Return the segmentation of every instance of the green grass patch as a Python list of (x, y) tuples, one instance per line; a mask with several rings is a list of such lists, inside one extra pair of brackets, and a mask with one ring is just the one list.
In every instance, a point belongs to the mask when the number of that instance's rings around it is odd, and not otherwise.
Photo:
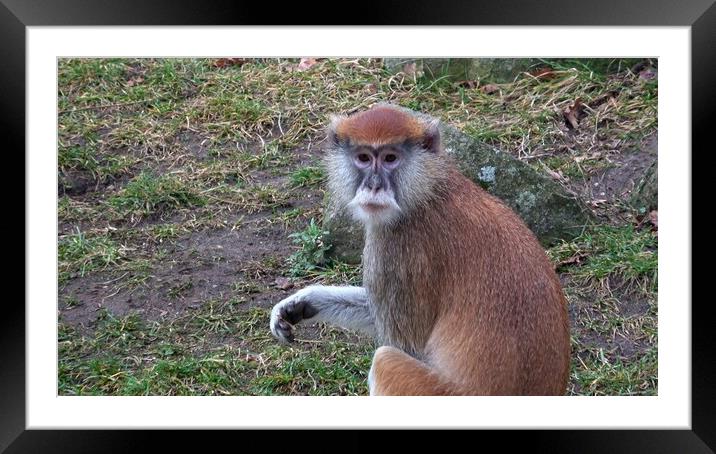
[(599, 349), (578, 354), (577, 361), (573, 363), (571, 374), (572, 383), (579, 389), (578, 395), (601, 395), (605, 396), (624, 395), (657, 395), (658, 383), (658, 357), (656, 347), (649, 349), (646, 353), (632, 359), (624, 359)]
[(302, 351), (284, 347), (275, 347), (269, 351), (269, 356), (277, 358), (277, 367), (252, 381), (251, 390), (254, 395), (368, 395), (367, 376), (372, 358), (373, 347), (368, 345), (361, 348), (344, 342), (326, 341), (322, 350)]
[(206, 203), (205, 199), (198, 194), (184, 182), (174, 176), (156, 176), (148, 172), (144, 172), (131, 180), (119, 194), (109, 199), (109, 205), (125, 214), (148, 214), (158, 211), (165, 211), (180, 207), (202, 206)]
[(637, 230), (631, 225), (625, 226), (599, 226), (587, 231), (582, 235), (571, 242), (557, 246), (549, 250), (550, 255), (555, 263), (570, 262), (570, 258), (579, 256), (583, 257), (579, 266), (570, 265), (566, 270), (572, 275), (577, 277), (601, 279), (611, 275), (618, 275), (628, 279), (647, 278), (656, 282), (658, 274), (658, 241), (655, 233), (647, 229)]
[(151, 227), (151, 236), (157, 241), (161, 243), (166, 240), (175, 238), (180, 235), (183, 231), (182, 225), (170, 224), (159, 224)]
[(80, 97), (88, 98), (91, 94), (123, 81), (128, 67), (128, 63), (127, 59), (117, 58), (111, 59), (60, 59), (58, 62), (58, 84), (62, 94), (62, 88), (77, 85), (84, 88), (80, 93)]
[(195, 90), (197, 85), (203, 81), (206, 68), (201, 59), (110, 59), (61, 59), (58, 64), (59, 90), (59, 105), (61, 113), (72, 112), (78, 109), (95, 108), (100, 111), (104, 108), (119, 109), (147, 106), (153, 115), (163, 115), (170, 112), (168, 106)]
[(304, 167), (293, 172), (290, 176), (290, 182), (293, 187), (317, 187), (325, 181), (326, 177), (324, 169), (320, 167)]
[(77, 145), (73, 146), (60, 147), (58, 154), (58, 163), (60, 170), (64, 171), (73, 170), (77, 170), (89, 172), (94, 178), (101, 181), (109, 177), (127, 173), (136, 162), (136, 159), (128, 156), (118, 155), (99, 155), (97, 151), (88, 145), (82, 146)]
[[(366, 378), (374, 346), (369, 343), (346, 343), (340, 330), (323, 330), (319, 342), (302, 341), (299, 333), (297, 342), (291, 346), (281, 346), (270, 334), (268, 328), (269, 310), (257, 307), (245, 309), (230, 302), (212, 301), (190, 314), (178, 318), (145, 323), (135, 313), (120, 317), (102, 310), (96, 332), (84, 337), (67, 325), (61, 324), (58, 338), (60, 353), (59, 376), (59, 394), (64, 395), (270, 395), (292, 392), (314, 395), (346, 395), (367, 394)], [(230, 341), (221, 346), (208, 347), (206, 339), (212, 336), (226, 336)]]
[(190, 121), (198, 122), (217, 139), (234, 139), (245, 140), (253, 138), (254, 133), (261, 135), (267, 134), (273, 126), (275, 113), (259, 97), (243, 93), (243, 86), (233, 84), (222, 87), (218, 90), (205, 91), (202, 98), (198, 99), (188, 111), (187, 115)]
[(282, 150), (281, 145), (275, 141), (264, 144), (257, 153), (246, 152), (239, 156), (239, 164), (246, 170), (273, 170), (287, 166), (291, 161), (290, 154)]
[(69, 147), (61, 147), (58, 154), (58, 164), (61, 170), (76, 169), (92, 171), (96, 170), (99, 164), (94, 152), (87, 146), (73, 146)]
[(79, 299), (74, 296), (70, 296), (66, 298), (65, 299), (65, 306), (68, 308), (72, 308), (77, 307), (83, 304)]
[(246, 189), (247, 199), (247, 205), (250, 211), (272, 210), (279, 208), (286, 207), (289, 198), (286, 192), (275, 186), (264, 184), (257, 184)]
[(77, 228), (76, 233), (60, 238), (58, 244), (58, 257), (59, 277), (60, 283), (64, 282), (72, 275), (84, 276), (89, 272), (105, 268), (110, 265), (117, 263), (123, 256), (119, 245), (106, 235), (88, 235)]

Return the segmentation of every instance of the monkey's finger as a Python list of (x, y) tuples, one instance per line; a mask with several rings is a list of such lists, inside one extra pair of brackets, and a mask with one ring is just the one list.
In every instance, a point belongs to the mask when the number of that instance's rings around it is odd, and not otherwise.
[(293, 325), (282, 319), (278, 319), (275, 328), (276, 328), (276, 332), (279, 336), (280, 340), (283, 340), (287, 342), (293, 342), (294, 338), (293, 331)]
[(304, 319), (303, 312), (306, 306), (307, 306), (305, 302), (301, 301), (292, 301), (292, 302), (281, 307), (281, 309), (279, 313), (279, 317), (293, 326)]
[(289, 332), (293, 329), (293, 325), (281, 318), (279, 318), (277, 324), (280, 329), (281, 330)]

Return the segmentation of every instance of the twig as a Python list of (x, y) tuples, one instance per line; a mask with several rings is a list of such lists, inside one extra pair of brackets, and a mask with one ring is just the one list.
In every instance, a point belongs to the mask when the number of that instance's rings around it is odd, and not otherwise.
[(99, 283), (99, 285), (107, 285), (111, 283), (115, 282), (125, 277), (130, 272), (125, 272), (124, 274), (117, 278), (104, 282)]
[(238, 202), (227, 200), (213, 196), (209, 195), (206, 197), (208, 197), (214, 200), (225, 203), (240, 206), (244, 206), (247, 204), (245, 203)]

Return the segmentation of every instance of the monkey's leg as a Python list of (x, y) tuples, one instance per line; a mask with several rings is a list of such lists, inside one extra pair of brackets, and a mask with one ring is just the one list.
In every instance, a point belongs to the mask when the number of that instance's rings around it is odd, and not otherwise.
[(369, 308), (369, 303), (365, 289), (361, 287), (341, 286), (326, 286), (316, 285), (307, 287), (299, 291), (275, 305), (271, 313), (270, 328), (275, 337), (284, 342), (289, 342), (293, 340), (293, 326), (303, 320), (321, 321), (349, 329), (358, 330), (373, 335), (375, 334), (374, 321)]
[(368, 381), (371, 395), (400, 395), (404, 396), (413, 395), (429, 396), (448, 395), (458, 395), (462, 394), (456, 386), (445, 379), (434, 369), (428, 365), (393, 347), (382, 346), (376, 350), (369, 375)]

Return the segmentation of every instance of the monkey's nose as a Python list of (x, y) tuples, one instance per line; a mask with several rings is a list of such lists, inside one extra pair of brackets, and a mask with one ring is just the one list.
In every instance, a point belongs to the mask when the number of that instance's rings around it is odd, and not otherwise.
[(372, 174), (366, 181), (366, 186), (370, 189), (376, 191), (382, 189), (382, 181), (378, 174)]

